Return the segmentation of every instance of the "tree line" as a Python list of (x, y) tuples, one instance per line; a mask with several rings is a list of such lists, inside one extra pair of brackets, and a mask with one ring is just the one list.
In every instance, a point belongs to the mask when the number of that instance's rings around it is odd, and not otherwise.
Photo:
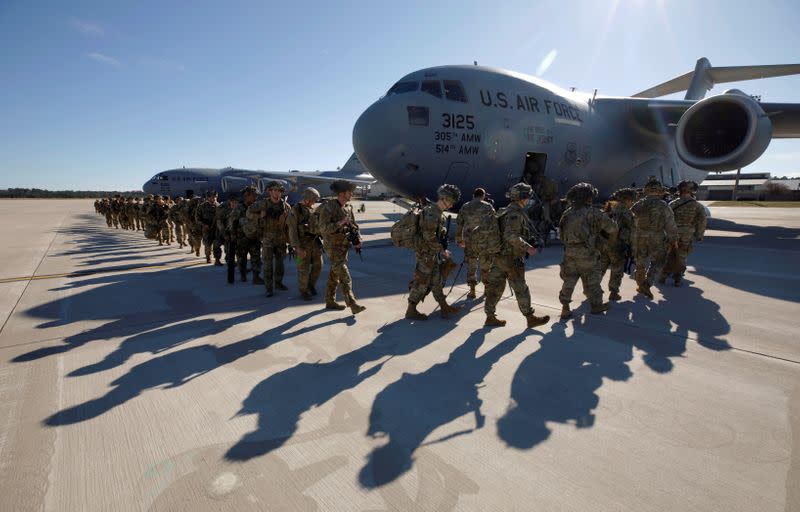
[(6, 189), (0, 189), (0, 198), (99, 198), (111, 196), (117, 194), (134, 197), (141, 197), (144, 195), (142, 191), (88, 191), (58, 190), (54, 191), (35, 188), (10, 188)]

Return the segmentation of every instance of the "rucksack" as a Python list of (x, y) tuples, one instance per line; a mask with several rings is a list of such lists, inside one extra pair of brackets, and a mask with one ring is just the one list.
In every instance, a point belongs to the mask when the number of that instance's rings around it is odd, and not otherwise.
[(492, 256), (501, 252), (502, 246), (502, 236), (500, 224), (500, 220), (505, 214), (506, 210), (504, 209), (497, 214), (493, 214), (482, 215), (477, 225), (468, 235), (471, 240), (471, 244), (477, 247), (477, 252), (479, 256)]
[(419, 239), (419, 232), (420, 210), (416, 208), (412, 208), (407, 212), (392, 226), (390, 234), (393, 244), (397, 247), (416, 249), (417, 243)]
[(320, 217), (320, 213), (325, 202), (325, 200), (316, 207), (317, 208), (312, 208), (311, 212), (309, 216), (308, 226), (308, 230), (309, 234), (320, 236), (322, 235), (321, 228)]

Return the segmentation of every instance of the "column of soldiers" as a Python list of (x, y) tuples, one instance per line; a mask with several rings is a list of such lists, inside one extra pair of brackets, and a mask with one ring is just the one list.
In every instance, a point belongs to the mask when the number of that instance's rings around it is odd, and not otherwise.
[[(254, 186), (245, 188), (240, 196), (230, 195), (226, 204), (217, 204), (216, 193), (210, 191), (202, 201), (199, 197), (179, 198), (174, 202), (162, 196), (148, 196), (143, 200), (116, 196), (95, 201), (96, 212), (105, 216), (108, 227), (141, 231), (161, 245), (176, 242), (198, 256), (203, 245), (207, 263), (228, 265), (228, 283), (234, 283), (237, 267), (241, 282), (246, 282), (248, 270), (252, 271), (252, 284), (265, 286), (266, 297), (289, 288), (284, 284), (284, 259), (288, 252), (296, 261), (300, 298), (310, 302), (318, 293), (316, 285), (321, 273), (323, 252), (331, 264), (325, 291), (325, 309), (350, 310), (355, 315), (366, 309), (355, 298), (347, 262), (350, 247), (360, 251), (362, 241), (350, 201), (355, 185), (345, 180), (337, 180), (330, 186), (334, 196), (317, 205), (321, 197), (315, 188), (306, 188), (299, 203), (289, 206), (280, 181), (267, 184), (267, 194), (260, 199)], [(705, 209), (693, 198), (698, 184), (683, 180), (677, 187), (678, 198), (668, 203), (664, 199), (664, 187), (653, 178), (643, 187), (643, 197), (637, 201), (637, 190), (627, 188), (616, 191), (602, 209), (592, 207), (598, 192), (590, 183), (578, 183), (565, 194), (568, 207), (556, 222), (564, 251), (559, 273), (563, 283), (558, 299), (562, 306), (560, 319), (570, 319), (573, 313), (570, 306), (575, 286), (580, 279), (592, 314), (604, 313), (611, 305), (603, 298), (602, 278), (609, 270), (608, 301), (621, 301), (620, 286), (628, 263), (635, 260), (637, 293), (651, 299), (654, 280), (663, 283), (671, 276), (676, 287), (680, 285), (693, 244), (702, 240), (706, 224)], [(525, 258), (537, 254), (537, 232), (525, 209), (535, 192), (529, 184), (519, 182), (508, 190), (509, 206), (496, 212), (481, 188), (459, 209), (455, 240), (464, 250), (469, 299), (477, 299), (478, 276), (485, 292), (485, 326), (505, 326), (506, 321), (496, 316), (496, 307), (508, 283), (529, 328), (548, 323), (549, 316), (535, 316), (525, 278)], [(409, 288), (406, 319), (420, 321), (429, 318), (417, 308), (431, 292), (444, 318), (455, 315), (461, 308), (447, 303), (444, 284), (454, 265), (447, 244), (445, 213), (461, 200), (459, 188), (446, 184), (437, 189), (437, 200), (422, 208), (417, 223), (414, 272)], [(336, 301), (339, 292), (345, 304)]]

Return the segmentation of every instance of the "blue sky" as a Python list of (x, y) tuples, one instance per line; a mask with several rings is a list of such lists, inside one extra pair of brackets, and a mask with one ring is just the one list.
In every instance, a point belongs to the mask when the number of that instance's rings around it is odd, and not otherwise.
[[(717, 66), (800, 62), (800, 5), (797, 1), (739, 2), (708, 0), (616, 0), (493, 2), (201, 2), (37, 2), (2, 0), (0, 8), (0, 188), (21, 186), (57, 189), (136, 189), (157, 171), (181, 166), (236, 167), (273, 170), (337, 168), (352, 154), (351, 129), (359, 114), (404, 74), (423, 67), (477, 62), (533, 74), (540, 69), (542, 78), (562, 86), (614, 95), (632, 94), (690, 70), (701, 55)], [(800, 175), (800, 140), (773, 140), (766, 154), (746, 171), (769, 171), (776, 175)], [(738, 87), (767, 101), (800, 101), (800, 77), (785, 77), (717, 87)], [(556, 55), (547, 69), (542, 64), (547, 55)]]

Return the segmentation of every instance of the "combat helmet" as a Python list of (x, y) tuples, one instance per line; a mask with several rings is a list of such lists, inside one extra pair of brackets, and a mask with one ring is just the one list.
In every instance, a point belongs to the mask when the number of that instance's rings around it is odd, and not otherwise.
[(636, 197), (636, 191), (631, 188), (623, 188), (614, 192), (611, 197), (612, 200), (621, 201), (628, 199), (634, 201)]
[(521, 182), (514, 185), (510, 188), (506, 194), (506, 198), (512, 201), (515, 201), (525, 199), (529, 199), (532, 195), (533, 190), (531, 186), (523, 182)]
[(654, 178), (651, 178), (644, 186), (644, 194), (662, 194), (664, 190), (663, 186), (662, 186), (661, 182)]
[(308, 187), (303, 191), (301, 196), (303, 200), (319, 200), (321, 196), (318, 190), (312, 187)]
[(698, 185), (695, 181), (691, 180), (682, 180), (677, 186), (677, 188), (680, 193), (689, 192), (693, 194), (698, 190)]
[(337, 194), (349, 191), (353, 191), (355, 188), (354, 184), (346, 180), (341, 179), (335, 181), (331, 183), (330, 188), (333, 192)]
[(282, 192), (286, 190), (282, 182), (275, 180), (271, 180), (273, 181), (268, 182), (266, 188), (268, 190), (274, 189), (278, 189)]
[(598, 194), (597, 189), (589, 183), (581, 182), (570, 188), (566, 195), (567, 200), (576, 205), (582, 205), (591, 202)]
[(452, 201), (453, 203), (457, 203), (459, 200), (461, 195), (460, 190), (457, 186), (450, 184), (445, 183), (437, 189), (437, 194), (438, 198)]

